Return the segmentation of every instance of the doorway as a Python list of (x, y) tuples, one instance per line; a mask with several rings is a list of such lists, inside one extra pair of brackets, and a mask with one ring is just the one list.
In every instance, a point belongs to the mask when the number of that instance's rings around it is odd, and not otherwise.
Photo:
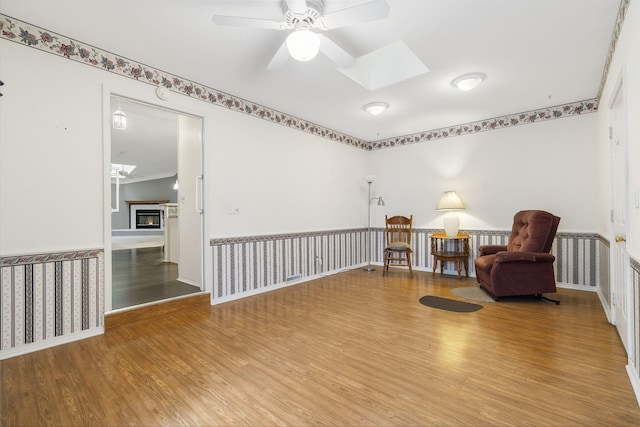
[(203, 271), (202, 258), (202, 119), (132, 99), (112, 94), (110, 100), (111, 210), (111, 274), (112, 278), (111, 307), (115, 310), (181, 296), (201, 291)]

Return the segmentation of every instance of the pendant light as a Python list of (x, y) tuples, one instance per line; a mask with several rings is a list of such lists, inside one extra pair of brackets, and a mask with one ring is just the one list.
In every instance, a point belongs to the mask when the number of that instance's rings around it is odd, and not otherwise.
[(125, 130), (127, 126), (127, 120), (126, 115), (122, 109), (121, 110), (120, 102), (118, 102), (118, 107), (114, 112), (112, 118), (112, 124), (114, 129), (121, 130)]

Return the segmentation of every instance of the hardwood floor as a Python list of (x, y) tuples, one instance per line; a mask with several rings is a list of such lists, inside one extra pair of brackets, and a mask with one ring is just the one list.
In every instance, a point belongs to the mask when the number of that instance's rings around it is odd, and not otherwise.
[(193, 293), (200, 292), (200, 288), (178, 281), (178, 265), (174, 263), (163, 262), (162, 247), (149, 247), (147, 248), (112, 250), (112, 309), (118, 309)]
[(149, 320), (143, 320), (109, 328), (104, 335), (2, 361), (0, 365), (2, 426), (67, 425), (432, 425), (640, 426), (640, 411), (625, 370), (626, 356), (615, 329), (608, 323), (595, 293), (561, 289), (553, 296), (561, 300), (561, 305), (521, 299), (482, 304), (484, 308), (474, 313), (453, 313), (419, 305), (418, 298), (428, 294), (457, 299), (450, 293), (453, 287), (475, 285), (474, 279), (463, 280), (416, 271), (412, 280), (405, 270), (393, 270), (384, 278), (379, 268), (371, 274), (358, 269), (217, 306), (202, 305)]

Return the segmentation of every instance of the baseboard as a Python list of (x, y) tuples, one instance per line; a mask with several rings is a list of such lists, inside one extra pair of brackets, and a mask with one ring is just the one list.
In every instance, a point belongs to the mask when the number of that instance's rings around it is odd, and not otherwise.
[(194, 286), (200, 289), (201, 288), (200, 284), (193, 281), (178, 277), (176, 280), (182, 283)]
[(105, 315), (105, 330), (107, 331), (112, 328), (139, 321), (164, 316), (179, 311), (210, 306), (210, 292), (200, 292), (202, 293), (191, 294), (169, 300), (159, 301), (143, 305), (111, 312)]
[(21, 345), (21, 346), (6, 350), (0, 351), (0, 360), (4, 360), (10, 358), (61, 345), (95, 336), (104, 334), (106, 328), (102, 327), (99, 327), (88, 330), (63, 336), (51, 338), (44, 341)]
[(597, 292), (599, 288), (587, 286), (581, 285), (564, 283), (560, 282), (557, 282), (556, 285), (557, 288), (577, 290), (591, 292)]
[(605, 313), (608, 322), (611, 323), (611, 318), (612, 320), (611, 314), (610, 307), (606, 299), (602, 293), (600, 289), (597, 289), (597, 294), (601, 303), (601, 305)]
[(626, 365), (626, 370), (632, 386), (637, 401), (640, 406), (640, 378), (638, 373), (634, 367), (630, 363)]
[[(212, 297), (211, 304), (215, 305), (253, 296), (299, 284), (342, 272), (349, 270), (365, 267), (368, 263), (362, 263), (342, 269), (333, 270), (319, 274), (303, 277), (298, 280), (289, 282), (285, 282), (263, 288), (235, 294), (224, 297)], [(372, 264), (378, 266), (382, 265)]]

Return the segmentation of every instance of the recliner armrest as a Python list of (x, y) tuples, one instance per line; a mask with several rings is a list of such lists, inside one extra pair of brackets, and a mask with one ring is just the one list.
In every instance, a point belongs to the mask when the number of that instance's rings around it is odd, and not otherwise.
[(501, 251), (496, 254), (495, 263), (514, 262), (523, 262), (550, 263), (554, 262), (555, 258), (553, 255), (547, 253), (529, 252), (521, 252)]
[(501, 251), (506, 251), (507, 247), (506, 245), (484, 245), (479, 247), (480, 256), (495, 254)]

